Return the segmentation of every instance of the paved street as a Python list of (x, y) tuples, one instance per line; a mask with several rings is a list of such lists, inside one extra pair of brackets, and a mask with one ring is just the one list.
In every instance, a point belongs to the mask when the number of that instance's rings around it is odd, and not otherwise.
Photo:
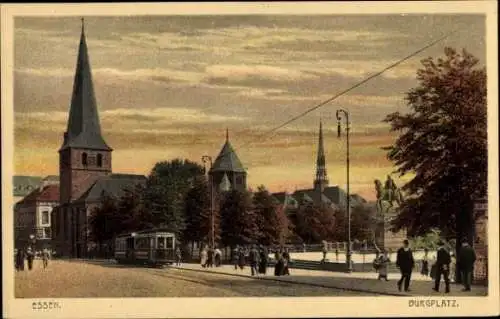
[(206, 272), (197, 272), (184, 269), (176, 269), (172, 268), (158, 269), (138, 267), (126, 267), (106, 261), (73, 261), (53, 260), (45, 271), (41, 266), (41, 262), (37, 259), (34, 270), (16, 273), (15, 280), (15, 297), (20, 298), (63, 298), (138, 297), (226, 297), (277, 296), (359, 296), (378, 295), (374, 293), (362, 293), (332, 288), (298, 284), (294, 283), (256, 280), (252, 278)]
[[(421, 275), (417, 273), (413, 274), (409, 293), (402, 292), (398, 292), (396, 283), (399, 278), (397, 275), (389, 275), (389, 281), (378, 281), (376, 272), (362, 272), (348, 274), (339, 272), (316, 271), (296, 269), (291, 269), (291, 276), (286, 276), (276, 277), (271, 275), (259, 277), (260, 279), (273, 280), (278, 280), (282, 282), (291, 282), (350, 290), (356, 290), (363, 293), (371, 293), (409, 296), (444, 296), (444, 282), (440, 293), (432, 291), (433, 284), (430, 278)], [(223, 274), (231, 274), (241, 276), (250, 277), (250, 268), (246, 267), (243, 271), (235, 270), (233, 266), (225, 265), (217, 268), (203, 269), (200, 265), (194, 264), (186, 264), (180, 267), (196, 271), (211, 272), (215, 272)], [(487, 296), (487, 287), (481, 286), (474, 286), (471, 292), (461, 292), (462, 286), (453, 284), (451, 285), (451, 293), (445, 296)], [(274, 269), (269, 269), (270, 275)]]

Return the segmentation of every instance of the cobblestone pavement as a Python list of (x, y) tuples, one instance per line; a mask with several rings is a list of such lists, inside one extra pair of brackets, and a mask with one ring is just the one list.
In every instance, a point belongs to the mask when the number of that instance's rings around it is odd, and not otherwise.
[(15, 297), (20, 298), (66, 298), (159, 297), (218, 297), (273, 296), (359, 296), (378, 295), (374, 293), (362, 293), (333, 288), (299, 284), (291, 282), (265, 281), (255, 280), (247, 276), (241, 277), (227, 274), (219, 274), (207, 272), (198, 272), (187, 269), (177, 269), (171, 267), (160, 269), (117, 265), (109, 261), (52, 260), (47, 269), (43, 269), (40, 261), (35, 261), (35, 268), (31, 271), (26, 270), (15, 274)]
[[(291, 276), (284, 276), (276, 277), (272, 275), (273, 270), (271, 267), (268, 271), (269, 275), (257, 277), (252, 277), (255, 279), (263, 279), (267, 281), (273, 281), (292, 282), (311, 285), (344, 289), (357, 291), (365, 293), (372, 293), (407, 296), (487, 296), (487, 287), (481, 286), (473, 286), (472, 291), (468, 292), (461, 292), (462, 286), (454, 284), (451, 285), (451, 293), (447, 294), (444, 293), (444, 282), (441, 283), (441, 292), (435, 292), (432, 290), (433, 284), (432, 280), (417, 273), (413, 274), (409, 292), (398, 292), (396, 281), (400, 279), (397, 274), (389, 275), (389, 281), (378, 281), (376, 272), (350, 273), (333, 272), (297, 269), (290, 269)], [(235, 270), (233, 266), (225, 265), (215, 268), (205, 269), (197, 264), (185, 264), (178, 268), (200, 272), (214, 272), (224, 274), (231, 274), (238, 277), (242, 276), (252, 278), (250, 274), (250, 268), (246, 266), (243, 271), (239, 270)]]

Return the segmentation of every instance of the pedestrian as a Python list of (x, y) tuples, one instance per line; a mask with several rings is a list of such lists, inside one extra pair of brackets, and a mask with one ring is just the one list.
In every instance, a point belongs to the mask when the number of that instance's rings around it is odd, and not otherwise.
[(25, 265), (25, 254), (23, 249), (19, 249), (17, 250), (16, 259), (16, 269), (19, 271), (24, 271)]
[(47, 248), (44, 248), (42, 252), (43, 269), (44, 268), (45, 270), (48, 266), (48, 261), (50, 257), (50, 256), (49, 252)]
[(277, 250), (276, 248), (274, 257), (275, 259), (275, 264), (274, 275), (276, 276), (280, 276), (283, 274), (284, 262), (283, 257), (283, 253), (281, 249)]
[(303, 243), (303, 251), (305, 254), (306, 250), (306, 243)]
[(208, 251), (207, 252), (207, 261), (206, 266), (207, 268), (211, 268), (213, 267), (214, 259), (214, 251), (213, 247), (209, 247)]
[(259, 273), (265, 275), (267, 271), (268, 259), (268, 252), (266, 248), (262, 246), (260, 247), (259, 266)]
[(259, 262), (259, 253), (254, 245), (250, 250), (249, 255), (249, 259), (251, 270), (251, 275), (253, 276), (258, 275), (258, 269), (257, 269)]
[(323, 240), (322, 242), (323, 244), (322, 250), (323, 256), (322, 262), (326, 262), (326, 258), (328, 250), (327, 243), (327, 242)]
[(339, 251), (337, 247), (335, 250), (336, 260), (337, 263), (339, 259)]
[(384, 250), (382, 255), (379, 258), (377, 263), (378, 265), (378, 269), (377, 267), (378, 273), (378, 280), (385, 279), (385, 281), (389, 281), (388, 278), (388, 266), (390, 262), (390, 258), (389, 258), (386, 250)]
[(423, 258), (421, 262), (421, 274), (424, 276), (428, 276), (429, 274), (429, 263), (428, 250), (426, 247), (424, 250), (424, 254)]
[(27, 255), (28, 266), (28, 270), (32, 270), (33, 266), (34, 259), (35, 255), (35, 253), (31, 247), (28, 247), (26, 255)]
[(239, 255), (239, 249), (238, 244), (232, 251), (232, 260), (234, 267), (234, 268), (236, 271), (238, 267)]
[(414, 260), (412, 251), (409, 246), (409, 241), (405, 239), (403, 242), (403, 246), (398, 250), (397, 255), (396, 266), (400, 269), (401, 275), (401, 279), (397, 283), (398, 290), (401, 291), (402, 286), (404, 282), (404, 291), (408, 292), (409, 290), (410, 283), (412, 271), (414, 267)]
[(205, 246), (201, 251), (200, 262), (203, 268), (206, 268), (207, 264), (208, 255), (208, 251), (207, 250)]
[(176, 249), (175, 253), (176, 259), (176, 264), (177, 266), (181, 266), (182, 257), (182, 253), (180, 247), (177, 246)]
[(464, 240), (460, 249), (457, 261), (457, 265), (461, 274), (462, 280), (464, 287), (462, 291), (471, 291), (471, 287), (473, 267), (476, 260), (476, 255), (474, 250), (469, 244), (466, 240)]
[(290, 273), (289, 269), (291, 257), (290, 256), (289, 249), (287, 248), (285, 248), (283, 254), (283, 275), (290, 275)]
[(238, 265), (241, 271), (242, 270), (243, 270), (245, 266), (246, 261), (245, 250), (244, 252), (243, 248), (240, 248), (238, 256)]
[(215, 260), (215, 265), (216, 267), (220, 267), (221, 263), (221, 258), (222, 254), (221, 250), (217, 247), (214, 252)]
[(448, 251), (444, 246), (444, 243), (440, 240), (438, 244), (439, 247), (437, 251), (436, 269), (436, 273), (435, 282), (433, 290), (439, 293), (439, 288), (441, 277), (442, 275), (445, 283), (445, 294), (450, 292), (449, 268), (451, 261), (450, 253)]

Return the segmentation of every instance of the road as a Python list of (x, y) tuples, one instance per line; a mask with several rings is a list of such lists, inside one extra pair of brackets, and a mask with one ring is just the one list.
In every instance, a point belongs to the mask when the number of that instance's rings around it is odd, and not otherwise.
[(300, 284), (262, 280), (205, 272), (196, 272), (180, 269), (167, 268), (163, 269), (124, 266), (102, 261), (74, 261), (52, 260), (47, 269), (43, 269), (40, 261), (36, 261), (35, 268), (31, 271), (17, 272), (15, 280), (15, 297), (20, 298), (69, 298), (158, 297), (250, 297), (263, 296), (359, 296), (378, 295), (373, 293), (363, 293), (339, 289), (311, 286)]

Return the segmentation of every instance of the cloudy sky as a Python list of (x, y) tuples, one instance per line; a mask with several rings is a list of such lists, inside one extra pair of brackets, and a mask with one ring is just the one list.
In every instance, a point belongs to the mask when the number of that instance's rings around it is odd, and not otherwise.
[[(206, 154), (216, 157), (224, 141), (226, 127), (241, 160), (248, 170), (250, 187), (263, 183), (273, 192), (311, 186), (314, 175), (318, 124), (320, 117), (324, 120), (326, 154), (330, 184), (345, 185), (345, 140), (337, 138), (335, 112), (339, 107), (350, 111), (352, 126), (351, 189), (373, 199), (373, 178), (382, 178), (394, 169), (380, 147), (388, 145), (396, 138), (381, 121), (387, 113), (408, 110), (404, 100), (405, 92), (416, 85), (415, 74), (422, 58), (442, 56), (445, 46), (467, 49), (485, 63), (485, 19), (479, 15), (385, 15), (241, 16), (85, 17), (87, 39), (103, 133), (106, 140), (113, 148), (113, 168), (114, 172), (147, 173), (157, 161), (182, 157), (197, 161)], [(15, 122), (15, 174), (39, 175), (58, 174), (58, 151), (66, 127), (80, 32), (80, 18), (15, 18), (14, 100)], [(460, 29), (458, 33), (325, 106), (263, 139), (258, 139), (262, 134), (448, 33)]]

